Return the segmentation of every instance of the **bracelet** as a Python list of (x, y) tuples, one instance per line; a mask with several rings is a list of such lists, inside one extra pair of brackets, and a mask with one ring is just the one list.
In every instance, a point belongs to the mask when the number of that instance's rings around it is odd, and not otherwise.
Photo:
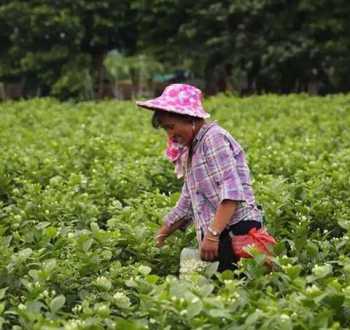
[(211, 237), (206, 237), (206, 239), (210, 241), (217, 242), (218, 244), (219, 240), (220, 239), (209, 238)]
[(159, 234), (155, 236), (156, 239), (162, 237), (166, 237), (169, 235), (165, 234)]

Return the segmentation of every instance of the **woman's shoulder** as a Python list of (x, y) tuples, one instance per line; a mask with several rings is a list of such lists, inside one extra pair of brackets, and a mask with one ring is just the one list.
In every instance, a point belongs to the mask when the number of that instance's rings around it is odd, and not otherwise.
[(232, 134), (216, 123), (215, 122), (209, 125), (212, 125), (205, 135), (203, 141), (203, 146), (205, 150), (208, 147), (213, 147), (220, 148), (225, 143), (230, 145), (231, 149), (235, 150), (236, 153), (240, 151), (242, 149), (240, 145), (236, 139), (231, 135)]
[(211, 126), (206, 135), (205, 138), (206, 141), (210, 141), (212, 139), (222, 139), (227, 140), (234, 143), (239, 143), (236, 140), (229, 131), (228, 131), (215, 122), (214, 122), (210, 124)]

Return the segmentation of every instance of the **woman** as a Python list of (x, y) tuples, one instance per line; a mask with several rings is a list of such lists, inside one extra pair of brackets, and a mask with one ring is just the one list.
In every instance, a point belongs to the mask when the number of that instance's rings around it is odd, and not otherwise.
[(184, 228), (193, 221), (195, 227), (201, 258), (206, 261), (214, 261), (219, 260), (219, 271), (235, 268), (234, 263), (239, 259), (232, 253), (230, 232), (234, 235), (240, 235), (247, 234), (250, 229), (255, 228), (259, 229), (262, 225), (262, 215), (256, 204), (252, 189), (249, 171), (242, 148), (228, 132), (215, 123), (209, 123), (204, 120), (210, 116), (202, 107), (202, 92), (194, 86), (184, 84), (174, 84), (167, 87), (160, 97), (142, 102), (136, 102), (138, 106), (154, 111), (152, 123), (155, 128), (161, 127), (166, 130), (170, 144), (177, 144), (183, 146), (177, 155), (174, 151), (175, 160), (180, 159), (184, 173), (184, 182), (181, 195), (176, 205), (165, 218), (165, 222), (156, 236), (156, 243), (158, 247), (162, 246), (168, 236), (178, 229)]

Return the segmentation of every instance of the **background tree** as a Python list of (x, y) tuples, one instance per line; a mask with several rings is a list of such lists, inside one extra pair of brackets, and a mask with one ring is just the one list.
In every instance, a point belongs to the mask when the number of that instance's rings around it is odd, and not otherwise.
[(52, 1), (39, 0), (33, 1), (3, 1), (0, 7), (0, 19), (2, 47), (0, 69), (0, 79), (7, 81), (22, 79), (27, 88), (41, 95), (51, 94), (65, 98), (69, 96), (78, 97), (84, 97), (93, 93), (90, 81), (97, 81), (97, 94), (101, 83), (102, 78), (101, 71), (103, 58), (107, 51), (114, 48), (121, 48), (127, 51), (132, 50), (135, 45), (135, 31), (129, 7), (128, 1), (87, 1), (83, 0), (73, 1), (62, 0)]
[(114, 85), (114, 92), (116, 97), (123, 98), (122, 88), (121, 84), (126, 82), (128, 87), (131, 88), (130, 92), (132, 97), (154, 96), (148, 92), (152, 89), (152, 79), (154, 75), (163, 71), (162, 65), (151, 57), (141, 54), (127, 57), (117, 51), (111, 51), (106, 56), (103, 63), (106, 68), (111, 80)]
[[(193, 70), (202, 74), (207, 84), (207, 89), (211, 89), (211, 84), (215, 79), (215, 68), (229, 64), (233, 67), (233, 76), (245, 76), (247, 81), (246, 90), (251, 91), (267, 91), (280, 92), (305, 91), (312, 82), (318, 82), (320, 91), (326, 92), (349, 89), (349, 72), (346, 65), (349, 59), (350, 41), (349, 24), (350, 4), (344, 0), (332, 1), (327, 0), (319, 1), (258, 0), (232, 1), (227, 0), (214, 2), (207, 0), (192, 2), (184, 0), (177, 1), (175, 5), (171, 6), (172, 1), (151, 0), (139, 10), (144, 32), (140, 39), (153, 50), (155, 55), (168, 58), (172, 61), (190, 57)], [(161, 45), (168, 40), (166, 52), (161, 53)], [(171, 28), (165, 28), (166, 22)]]
[(207, 93), (215, 93), (232, 87), (241, 93), (262, 92), (275, 92), (284, 93), (304, 91), (323, 93), (350, 90), (350, 3), (345, 0), (244, 0), (201, 1), (179, 0), (105, 0), (101, 1), (35, 0), (3, 0), (0, 5), (0, 80), (6, 82), (21, 81), (28, 91), (26, 94), (53, 95), (63, 98), (71, 97), (82, 98), (101, 96), (104, 76), (103, 61), (109, 51), (115, 49), (127, 57), (143, 54), (173, 71), (176, 68), (190, 69), (196, 76), (203, 79)]

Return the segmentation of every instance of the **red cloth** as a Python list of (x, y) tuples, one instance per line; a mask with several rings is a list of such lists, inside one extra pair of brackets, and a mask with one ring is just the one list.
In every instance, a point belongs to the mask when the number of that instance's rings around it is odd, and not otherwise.
[(271, 256), (270, 248), (277, 243), (275, 239), (263, 229), (252, 228), (246, 235), (238, 235), (232, 237), (232, 246), (234, 254), (238, 257), (243, 258), (252, 258), (252, 256), (243, 249), (250, 245), (255, 246), (257, 250), (269, 256)]

